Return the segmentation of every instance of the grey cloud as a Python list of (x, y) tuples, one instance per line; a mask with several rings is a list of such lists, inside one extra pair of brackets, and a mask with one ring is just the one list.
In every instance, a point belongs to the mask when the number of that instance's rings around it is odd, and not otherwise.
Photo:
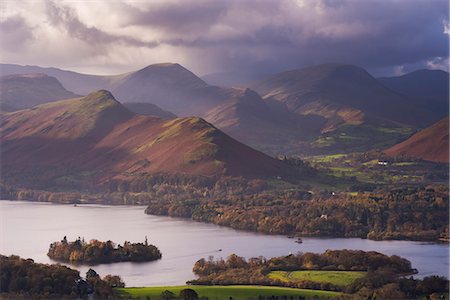
[[(230, 71), (242, 69), (259, 69), (263, 72), (273, 72), (327, 62), (341, 62), (357, 64), (370, 69), (389, 68), (402, 65), (421, 65), (425, 68), (427, 62), (437, 57), (448, 57), (448, 35), (444, 34), (443, 21), (447, 17), (448, 5), (447, 1), (356, 1), (348, 0), (339, 2), (331, 1), (316, 4), (320, 12), (316, 12), (311, 9), (299, 9), (297, 18), (288, 18), (289, 11), (279, 6), (274, 8), (273, 1), (259, 2), (259, 18), (267, 18), (268, 22), (256, 28), (252, 28), (252, 19), (248, 17), (248, 27), (243, 26), (242, 30), (249, 38), (235, 40), (231, 39), (226, 43), (221, 44), (215, 36), (213, 41), (208, 37), (202, 37), (201, 45), (205, 47), (209, 40), (211, 45), (217, 44), (221, 46), (208, 50), (211, 63), (216, 65), (216, 69), (225, 69)], [(267, 3), (273, 11), (271, 15), (260, 8)], [(270, 21), (274, 11), (280, 15), (274, 23)], [(310, 23), (312, 13), (319, 21)], [(247, 16), (243, 13), (240, 20), (234, 20), (241, 22)], [(229, 19), (231, 26), (234, 19)], [(243, 1), (248, 4), (253, 1)]]
[[(164, 61), (176, 61), (191, 68), (196, 73), (233, 71), (269, 73), (328, 62), (338, 62), (355, 64), (373, 70), (378, 70), (409, 69), (429, 65), (446, 67), (446, 63), (432, 63), (436, 61), (448, 61), (448, 34), (444, 34), (444, 22), (448, 22), (448, 2), (444, 0), (382, 0), (230, 0), (136, 1), (108, 0), (101, 3), (112, 17), (108, 21), (116, 20), (122, 28), (121, 33), (101, 27), (88, 26), (78, 16), (76, 7), (89, 6), (89, 2), (45, 2), (48, 22), (69, 37), (81, 40), (91, 47), (91, 53), (118, 57), (117, 53), (127, 53), (126, 62), (112, 62), (118, 65), (132, 64), (136, 66), (156, 62), (155, 57)], [(14, 35), (20, 40), (30, 40), (26, 26), (16, 26), (23, 29)], [(128, 30), (138, 34), (140, 29), (143, 36), (153, 36), (154, 40), (146, 41), (139, 37), (123, 34)], [(147, 48), (143, 51), (132, 49), (123, 51), (123, 46), (134, 48)], [(100, 64), (105, 62), (92, 58), (90, 64)], [(68, 57), (75, 54), (67, 52)], [(102, 24), (101, 19), (95, 24)]]
[(199, 0), (195, 1), (185, 0), (184, 1), (161, 3), (151, 5), (149, 9), (139, 9), (133, 6), (124, 4), (122, 7), (129, 15), (129, 21), (127, 25), (139, 25), (150, 26), (165, 31), (172, 32), (184, 33), (198, 30), (203, 31), (217, 23), (223, 15), (227, 12), (229, 1), (221, 1)]
[[(256, 0), (194, 1), (187, 0), (180, 2), (159, 4), (143, 10), (128, 5), (126, 12), (129, 16), (129, 25), (141, 25), (164, 32), (161, 43), (178, 47), (187, 54), (191, 62), (212, 66), (217, 70), (235, 71), (242, 69), (260, 69), (264, 72), (274, 72), (286, 69), (327, 62), (341, 62), (357, 64), (369, 68), (384, 68), (402, 65), (422, 63), (422, 65), (436, 57), (448, 57), (448, 36), (443, 34), (443, 20), (447, 17), (448, 5), (446, 0), (423, 1), (419, 0), (407, 1), (386, 0), (382, 1), (331, 0), (313, 1), (305, 1), (296, 8), (295, 1)], [(232, 33), (213, 30), (214, 26), (228, 28)]]
[(2, 48), (6, 50), (13, 51), (19, 51), (30, 41), (34, 39), (33, 32), (33, 28), (27, 24), (24, 18), (20, 15), (16, 15), (0, 21), (0, 40), (2, 44)]
[(113, 43), (120, 43), (129, 46), (153, 48), (159, 46), (159, 43), (155, 41), (147, 42), (127, 36), (112, 34), (101, 30), (95, 27), (90, 27), (80, 21), (74, 9), (64, 6), (58, 6), (53, 2), (47, 2), (47, 17), (49, 22), (53, 25), (64, 30), (72, 37), (83, 41), (94, 46), (102, 46)]

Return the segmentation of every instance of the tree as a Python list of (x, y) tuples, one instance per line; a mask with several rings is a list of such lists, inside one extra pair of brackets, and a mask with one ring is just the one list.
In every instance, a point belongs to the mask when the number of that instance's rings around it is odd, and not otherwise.
[(194, 300), (198, 299), (198, 295), (196, 291), (192, 289), (187, 288), (180, 291), (179, 296), (181, 299), (188, 300)]
[(242, 257), (240, 257), (235, 254), (230, 254), (232, 255), (229, 255), (226, 261), (227, 266), (230, 268), (243, 268), (247, 266), (247, 264), (244, 258)]
[(91, 279), (99, 278), (99, 276), (96, 271), (90, 268), (86, 273), (86, 278), (87, 280), (93, 278)]
[(396, 283), (390, 283), (385, 285), (381, 288), (376, 290), (375, 294), (377, 298), (386, 299), (405, 299), (405, 295), (400, 289), (399, 285)]
[(106, 282), (112, 287), (114, 288), (118, 287), (119, 288), (123, 288), (125, 287), (125, 283), (122, 280), (120, 276), (114, 275), (110, 275), (108, 274), (102, 279)]

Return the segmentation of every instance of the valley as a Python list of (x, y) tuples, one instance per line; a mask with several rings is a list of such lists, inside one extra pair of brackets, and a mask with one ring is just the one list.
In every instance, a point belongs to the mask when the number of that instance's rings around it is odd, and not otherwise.
[(343, 300), (449, 300), (450, 274), (450, 152), (449, 1), (275, 0), (218, 1), (198, 0), (117, 0), (111, 1), (1, 0), (0, 12), (0, 299), (258, 300), (338, 299)]

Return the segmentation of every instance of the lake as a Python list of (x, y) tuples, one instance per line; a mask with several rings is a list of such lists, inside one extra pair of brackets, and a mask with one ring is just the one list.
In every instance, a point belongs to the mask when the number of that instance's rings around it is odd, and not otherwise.
[[(69, 205), (16, 201), (0, 201), (0, 253), (4, 255), (14, 254), (26, 258), (31, 258), (40, 263), (53, 263), (46, 255), (50, 243), (61, 240), (65, 236), (71, 241), (80, 236), (87, 241), (94, 238), (102, 241), (111, 240), (122, 245), (124, 241), (143, 242), (147, 235), (149, 243), (156, 245), (164, 255), (161, 260), (145, 263), (118, 263), (92, 266), (102, 276), (109, 274), (120, 275), (128, 286), (180, 285), (195, 277), (191, 270), (197, 260), (207, 256), (225, 257), (232, 253), (249, 258), (257, 256), (274, 257), (299, 252), (315, 252), (320, 253), (328, 249), (349, 249), (372, 250), (391, 255), (395, 254), (408, 259), (419, 272), (418, 277), (428, 276), (433, 274), (447, 276), (449, 271), (449, 245), (406, 241), (375, 241), (353, 238), (349, 239), (337, 238), (303, 238), (303, 244), (298, 244), (292, 239), (282, 236), (274, 236), (235, 230), (210, 224), (200, 223), (182, 219), (158, 216), (146, 215), (142, 206), (129, 206)], [(90, 266), (70, 266), (79, 270), (83, 277)]]

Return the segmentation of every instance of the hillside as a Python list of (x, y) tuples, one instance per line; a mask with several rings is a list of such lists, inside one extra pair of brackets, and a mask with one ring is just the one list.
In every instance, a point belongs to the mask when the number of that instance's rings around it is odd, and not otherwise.
[(38, 74), (25, 74), (1, 76), (0, 79), (0, 93), (1, 111), (13, 111), (31, 107), (48, 102), (57, 100), (77, 97), (77, 95), (65, 89), (57, 79), (46, 75), (37, 73)]
[[(197, 116), (203, 118), (232, 137), (251, 146), (272, 154), (285, 153), (288, 148), (298, 148), (298, 143), (313, 134), (317, 134), (316, 126), (310, 129), (311, 118), (296, 115), (285, 109), (275, 109), (262, 99), (256, 92), (243, 88), (226, 88), (208, 85), (194, 74), (178, 64), (163, 63), (149, 66), (143, 69), (129, 74), (115, 83), (113, 90), (114, 95), (124, 103), (131, 101), (140, 101), (148, 103), (153, 103), (164, 109), (175, 113), (180, 116)], [(323, 121), (312, 118), (315, 123)]]
[(298, 147), (298, 143), (306, 138), (319, 133), (313, 129), (324, 120), (296, 115), (285, 109), (271, 105), (263, 100), (257, 93), (249, 89), (243, 88), (233, 88), (224, 103), (213, 108), (203, 115), (205, 119), (236, 139), (244, 141), (250, 145), (258, 148), (270, 153), (286, 153), (286, 148), (294, 148)]
[(413, 104), (409, 98), (394, 92), (382, 85), (365, 70), (357, 66), (340, 64), (325, 64), (306, 68), (288, 71), (277, 74), (257, 83), (252, 87), (269, 103), (277, 103), (292, 112), (300, 116), (315, 117), (323, 122), (308, 123), (307, 126), (319, 132), (315, 137), (302, 144), (299, 153), (309, 155), (341, 153), (358, 152), (376, 149), (384, 149), (395, 144), (409, 136), (416, 129), (426, 127), (434, 121), (432, 114)]
[(422, 69), (401, 76), (378, 78), (378, 81), (390, 89), (396, 92), (407, 96), (414, 101), (415, 105), (418, 105), (426, 111), (430, 111), (436, 120), (443, 118), (447, 115), (449, 108), (449, 73), (441, 70), (430, 70)]
[(241, 176), (249, 178), (268, 178), (294, 175), (292, 168), (281, 162), (236, 141), (202, 119), (195, 117), (175, 119), (168, 121), (156, 117), (137, 115), (126, 109), (108, 91), (99, 91), (82, 98), (60, 101), (35, 107), (36, 108), (4, 114), (1, 130), (2, 141), (2, 170), (4, 180), (13, 185), (48, 188), (66, 185), (74, 186), (88, 182), (92, 184), (105, 183), (112, 179), (131, 180), (142, 174), (160, 173), (211, 176)]
[(418, 132), (406, 140), (386, 150), (386, 154), (393, 156), (404, 155), (429, 161), (436, 162), (449, 163), (449, 116), (443, 119), (431, 126)]
[(326, 64), (281, 73), (268, 78), (256, 84), (253, 88), (262, 95), (264, 99), (282, 102), (292, 111), (302, 115), (317, 115), (326, 118), (329, 122), (321, 129), (325, 132), (334, 130), (339, 126), (344, 124), (355, 125), (376, 121), (380, 123), (405, 125), (410, 126), (423, 126), (429, 122), (430, 118), (418, 109), (410, 105), (407, 98), (393, 92), (382, 85), (363, 69), (356, 66), (337, 64)]
[[(267, 104), (255, 93), (244, 93), (238, 88), (225, 88), (209, 85), (190, 71), (178, 64), (170, 63), (163, 63), (150, 65), (137, 71), (115, 76), (96, 76), (82, 74), (50, 68), (43, 68), (32, 66), (2, 65), (2, 73), (14, 72), (29, 70), (40, 70), (53, 74), (65, 82), (69, 82), (75, 90), (86, 92), (86, 88), (105, 88), (110, 89), (116, 98), (133, 112), (146, 115), (154, 115), (169, 119), (175, 117), (172, 113), (184, 117), (195, 116), (202, 117), (230, 135), (242, 142), (274, 154), (283, 153), (286, 147), (285, 142), (296, 144), (299, 138), (304, 139), (308, 127), (294, 119), (300, 118), (286, 110), (274, 109)], [(281, 136), (284, 141), (279, 141)]]
[[(156, 115), (168, 119), (173, 117), (172, 113), (182, 117), (198, 116), (204, 119), (237, 140), (269, 154), (310, 155), (362, 151), (374, 149), (385, 149), (408, 137), (414, 130), (423, 128), (434, 122), (436, 116), (408, 97), (395, 92), (381, 84), (364, 70), (356, 66), (335, 64), (320, 65), (303, 69), (284, 72), (270, 77), (255, 85), (256, 93), (252, 90), (244, 88), (227, 88), (210, 85), (179, 64), (169, 63), (162, 63), (148, 66), (137, 71), (114, 76), (95, 76), (60, 70), (40, 68), (57, 74), (63, 80), (70, 81), (74, 85), (86, 84), (85, 88), (106, 88), (112, 91), (115, 98), (137, 114)], [(7, 71), (37, 67), (24, 67), (8, 65)]]
[(124, 103), (123, 105), (129, 110), (137, 114), (143, 115), (156, 116), (167, 120), (176, 118), (178, 117), (174, 114), (168, 111), (166, 111), (151, 103), (135, 103), (129, 102), (131, 103)]

